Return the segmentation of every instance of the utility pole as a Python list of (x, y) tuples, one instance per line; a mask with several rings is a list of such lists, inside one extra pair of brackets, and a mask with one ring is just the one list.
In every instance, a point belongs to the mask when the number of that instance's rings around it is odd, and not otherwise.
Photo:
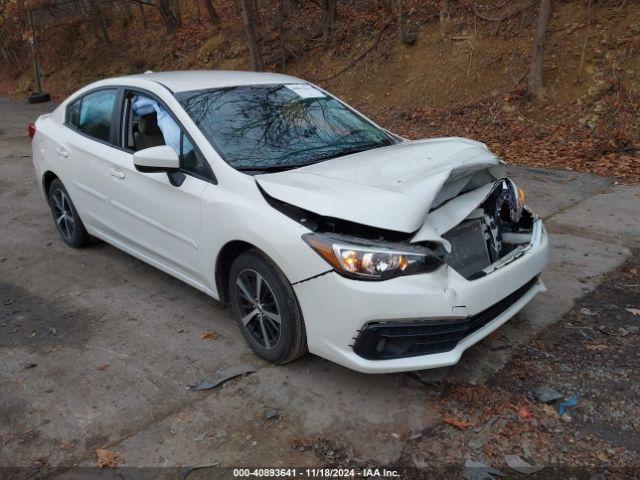
[(41, 103), (50, 101), (50, 94), (43, 92), (42, 87), (40, 69), (37, 45), (37, 41), (33, 18), (32, 9), (27, 12), (29, 25), (31, 29), (31, 37), (30, 41), (32, 53), (33, 61), (34, 74), (37, 92), (28, 97), (28, 103)]

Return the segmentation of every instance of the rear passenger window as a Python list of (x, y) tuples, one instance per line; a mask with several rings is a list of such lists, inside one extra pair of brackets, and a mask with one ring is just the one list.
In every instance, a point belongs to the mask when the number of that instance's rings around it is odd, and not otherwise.
[(74, 128), (78, 128), (80, 115), (80, 111), (81, 99), (78, 99), (67, 107), (65, 122)]
[(79, 117), (78, 130), (96, 139), (109, 142), (110, 136), (110, 129), (117, 91), (116, 89), (101, 90), (88, 94), (82, 98)]

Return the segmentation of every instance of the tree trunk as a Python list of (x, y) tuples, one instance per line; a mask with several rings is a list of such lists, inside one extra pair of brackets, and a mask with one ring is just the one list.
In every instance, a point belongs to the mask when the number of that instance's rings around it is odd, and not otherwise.
[(252, 7), (254, 23), (258, 26), (262, 25), (262, 19), (260, 9), (259, 0), (253, 0)]
[(278, 23), (279, 44), (281, 56), (281, 70), (284, 72), (286, 65), (286, 54), (284, 38), (284, 31), (285, 11), (285, 7), (284, 0), (280, 0), (279, 8)]
[(109, 45), (111, 45), (111, 41), (109, 36), (108, 31), (107, 23), (104, 17), (104, 15), (100, 8), (97, 4), (94, 4), (94, 12), (104, 41)]
[(536, 34), (533, 44), (531, 58), (531, 66), (528, 78), (527, 91), (527, 97), (539, 98), (545, 95), (545, 91), (542, 76), (544, 53), (548, 27), (552, 9), (551, 0), (541, 0)]
[(172, 10), (176, 19), (177, 23), (178, 26), (182, 26), (183, 22), (182, 21), (182, 16), (180, 4), (179, 0), (173, 0), (172, 3)]
[(403, 26), (404, 22), (403, 5), (403, 0), (397, 0), (398, 16), (397, 14), (398, 32), (399, 37), (401, 40), (404, 34)]
[(264, 66), (260, 51), (254, 22), (254, 18), (252, 8), (252, 0), (240, 0), (241, 11), (247, 39), (251, 63), (251, 68), (255, 71), (263, 71)]
[(82, 6), (83, 14), (86, 17), (92, 19), (91, 23), (97, 38), (111, 46), (111, 42), (108, 33), (106, 22), (100, 9), (94, 0), (83, 0)]
[(138, 4), (139, 10), (143, 25), (143, 27), (146, 31), (148, 25), (147, 23), (147, 19), (144, 7), (142, 4)]
[(323, 27), (323, 31), (325, 38), (329, 38), (330, 34), (333, 32), (336, 20), (337, 14), (337, 0), (323, 0), (322, 3), (323, 14), (322, 23)]
[(218, 23), (220, 19), (219, 15), (213, 5), (212, 0), (203, 0), (206, 9), (210, 20), (213, 23)]
[(158, 0), (156, 7), (157, 6), (162, 18), (167, 36), (172, 37), (175, 33), (179, 24), (178, 20), (173, 9), (172, 0)]
[(578, 71), (577, 78), (577, 82), (582, 82), (582, 74), (584, 66), (586, 55), (587, 49), (587, 45), (589, 37), (591, 21), (592, 13), (592, 0), (587, 0), (588, 5), (586, 26), (585, 31), (581, 53)]
[(378, 0), (377, 2), (388, 14), (392, 13), (392, 6), (389, 0)]
[(196, 0), (196, 23), (200, 24), (201, 22), (201, 11), (200, 0)]
[(439, 16), (440, 22), (442, 23), (449, 19), (450, 15), (449, 9), (450, 10), (449, 0), (442, 0), (441, 4), (441, 8)]

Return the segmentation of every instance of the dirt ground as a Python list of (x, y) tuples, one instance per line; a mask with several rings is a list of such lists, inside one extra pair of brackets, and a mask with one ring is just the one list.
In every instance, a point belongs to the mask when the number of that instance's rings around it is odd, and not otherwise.
[[(587, 174), (519, 167), (510, 172), (526, 190), (529, 204), (544, 217), (552, 243), (551, 264), (542, 277), (548, 289), (494, 335), (467, 351), (458, 366), (431, 371), (375, 376), (353, 372), (310, 355), (290, 365), (275, 368), (253, 356), (234, 325), (230, 312), (206, 296), (104, 243), (82, 250), (70, 250), (59, 240), (33, 172), (25, 124), (52, 106), (29, 106), (0, 98), (0, 257), (0, 462), (2, 478), (102, 478), (106, 475), (117, 478), (151, 478), (228, 478), (229, 470), (189, 470), (196, 466), (317, 467), (326, 465), (357, 468), (399, 466), (401, 478), (488, 478), (482, 468), (463, 469), (466, 461), (484, 462), (513, 477), (504, 455), (516, 455), (534, 465), (548, 467), (536, 474), (540, 478), (605, 478), (637, 474), (639, 415), (638, 393), (639, 257), (631, 253), (640, 249), (639, 188), (617, 185), (609, 179)], [(257, 372), (233, 380), (216, 389), (197, 393), (186, 386), (238, 363), (252, 365)], [(534, 390), (545, 385), (559, 391), (561, 398), (550, 406), (534, 400)], [(116, 454), (117, 469), (96, 471), (97, 448)], [(560, 418), (559, 403), (575, 397), (577, 404)], [(214, 339), (201, 338), (206, 331), (215, 331)]]

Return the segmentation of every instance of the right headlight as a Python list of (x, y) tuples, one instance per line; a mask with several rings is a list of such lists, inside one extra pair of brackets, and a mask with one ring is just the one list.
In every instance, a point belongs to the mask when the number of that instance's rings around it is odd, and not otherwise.
[(303, 240), (342, 275), (365, 280), (382, 280), (404, 275), (408, 275), (435, 271), (442, 263), (442, 259), (427, 247), (408, 245), (387, 244), (383, 242), (368, 241), (351, 237), (334, 234), (322, 234), (310, 233), (302, 236)]

